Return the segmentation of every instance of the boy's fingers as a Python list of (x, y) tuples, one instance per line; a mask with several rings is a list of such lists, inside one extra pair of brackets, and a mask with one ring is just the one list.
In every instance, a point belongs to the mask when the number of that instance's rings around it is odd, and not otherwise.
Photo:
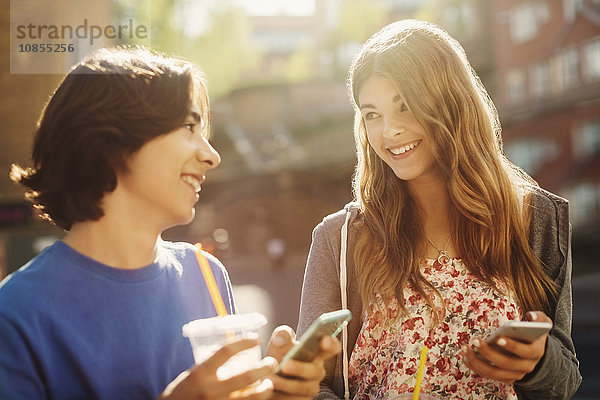
[(283, 358), (286, 353), (293, 347), (295, 334), (293, 329), (288, 326), (284, 325), (276, 328), (271, 336), (267, 349), (267, 355), (273, 357), (279, 361)]
[(243, 388), (229, 394), (229, 399), (244, 400), (265, 400), (271, 398), (273, 392), (274, 386), (273, 382), (269, 379), (263, 379), (259, 384)]
[[(271, 357), (267, 357), (261, 361), (260, 365), (255, 368), (249, 370), (222, 381), (224, 387), (229, 392), (235, 391), (253, 384), (261, 380), (274, 373), (276, 364), (276, 360)], [(245, 394), (254, 393), (251, 391)], [(271, 386), (273, 382), (269, 381)], [(239, 393), (237, 397), (241, 397)], [(245, 388), (241, 391), (247, 390)]]
[(311, 362), (304, 362), (291, 359), (284, 363), (282, 367), (281, 371), (285, 376), (297, 378), (308, 381), (308, 380), (320, 382), (325, 376), (325, 370), (321, 362), (314, 360)]
[(216, 373), (216, 370), (234, 355), (242, 351), (259, 345), (259, 341), (256, 339), (242, 339), (225, 345), (218, 350), (210, 357), (200, 365), (206, 371), (210, 373)]
[(320, 343), (320, 351), (316, 358), (320, 361), (324, 361), (338, 354), (341, 350), (341, 344), (339, 340), (328, 335), (321, 338)]
[(277, 392), (284, 393), (289, 396), (296, 396), (313, 398), (320, 390), (320, 380), (304, 380), (305, 376), (300, 379), (285, 377), (274, 375), (272, 378)]

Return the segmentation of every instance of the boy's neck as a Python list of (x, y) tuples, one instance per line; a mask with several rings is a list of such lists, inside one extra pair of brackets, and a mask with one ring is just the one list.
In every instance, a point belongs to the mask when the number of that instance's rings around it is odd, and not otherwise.
[(77, 251), (99, 262), (112, 267), (122, 269), (137, 269), (153, 263), (157, 254), (157, 242), (160, 237), (160, 233), (154, 233), (126, 223), (117, 221), (109, 221), (107, 215), (96, 221), (76, 222), (63, 240), (68, 245)]

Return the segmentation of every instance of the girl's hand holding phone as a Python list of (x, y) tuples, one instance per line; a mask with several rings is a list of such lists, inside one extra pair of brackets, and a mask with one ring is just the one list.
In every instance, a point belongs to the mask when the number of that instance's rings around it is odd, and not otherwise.
[[(471, 346), (463, 347), (463, 360), (468, 367), (479, 375), (511, 384), (523, 378), (534, 369), (544, 355), (548, 334), (545, 333), (530, 343), (526, 343), (504, 336), (500, 337), (489, 343), (481, 339), (473, 339)], [(550, 318), (540, 311), (526, 313), (525, 320), (552, 323)]]

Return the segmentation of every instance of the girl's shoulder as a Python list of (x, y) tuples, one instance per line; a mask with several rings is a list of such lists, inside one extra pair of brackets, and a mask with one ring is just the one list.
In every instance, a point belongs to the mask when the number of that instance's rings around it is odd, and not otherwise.
[(528, 202), (531, 208), (531, 224), (534, 226), (538, 225), (547, 226), (556, 226), (559, 230), (568, 229), (569, 217), (569, 201), (562, 197), (539, 187), (531, 185), (525, 188), (530, 198)]
[(322, 221), (318, 224), (315, 230), (339, 231), (348, 217), (348, 222), (349, 226), (353, 225), (358, 221), (360, 212), (360, 206), (358, 202), (354, 201), (347, 204), (341, 209), (335, 212), (324, 217)]
[(537, 205), (538, 207), (549, 208), (555, 208), (567, 207), (569, 202), (568, 200), (560, 196), (542, 188), (538, 186), (530, 185), (523, 187), (525, 191), (530, 194), (533, 205)]
[(564, 265), (569, 252), (570, 242), (569, 200), (538, 187), (532, 187), (529, 191), (531, 198), (529, 202), (531, 210), (531, 214), (529, 232), (531, 246), (542, 262), (550, 276), (554, 277), (558, 273)]

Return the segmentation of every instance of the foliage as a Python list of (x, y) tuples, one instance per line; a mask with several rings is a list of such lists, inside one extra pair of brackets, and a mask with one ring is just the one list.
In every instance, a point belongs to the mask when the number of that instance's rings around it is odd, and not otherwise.
[(340, 41), (352, 41), (362, 43), (385, 24), (389, 10), (387, 4), (378, 0), (367, 1), (361, 0), (346, 0), (341, 10), (341, 16), (339, 28), (337, 30), (336, 35)]
[[(142, 0), (114, 0), (114, 9), (118, 19), (133, 15), (142, 20), (150, 20), (151, 34), (151, 47), (156, 50), (186, 58), (198, 65), (204, 72), (209, 83), (210, 96), (214, 99), (225, 95), (235, 88), (242, 73), (256, 65), (260, 57), (259, 51), (252, 46), (250, 40), (250, 27), (248, 19), (243, 10), (228, 1), (213, 2), (209, 1), (200, 2), (187, 0), (154, 0), (150, 2)], [(204, 25), (202, 31), (198, 32), (195, 28)]]
[(139, 20), (148, 21), (151, 28), (151, 47), (167, 53), (182, 56), (196, 63), (206, 73), (211, 98), (216, 99), (225, 96), (237, 87), (275, 82), (296, 82), (321, 78), (345, 79), (352, 54), (356, 47), (387, 22), (389, 7), (383, 0), (342, 0), (334, 24), (319, 29), (293, 54), (279, 64), (271, 64), (265, 72), (261, 51), (252, 44), (250, 20), (241, 7), (231, 0), (112, 0), (117, 18), (128, 18), (132, 16)]

